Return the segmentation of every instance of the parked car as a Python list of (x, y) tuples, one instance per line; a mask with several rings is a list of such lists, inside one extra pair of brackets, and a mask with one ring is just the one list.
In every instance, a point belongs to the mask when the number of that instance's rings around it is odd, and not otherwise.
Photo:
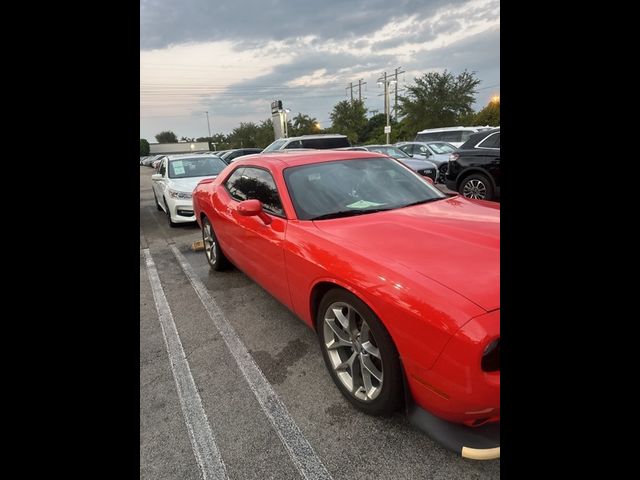
[(244, 148), (240, 149), (236, 149), (227, 151), (223, 154), (219, 156), (224, 162), (228, 164), (232, 162), (236, 159), (246, 155), (253, 154), (261, 153), (263, 149), (257, 148)]
[(216, 179), (200, 181), (193, 193), (194, 214), (201, 229), (207, 262), (213, 271), (223, 270), (232, 262), (316, 331), (325, 366), (341, 394), (358, 409), (372, 415), (389, 415), (406, 404), (412, 422), (456, 452), (470, 458), (499, 458), (500, 380), (500, 231), (499, 206), (491, 208), (459, 196), (449, 198), (390, 158), (373, 152), (332, 150), (269, 153), (242, 158), (225, 168)]
[(457, 127), (447, 127), (422, 130), (416, 134), (415, 142), (421, 142), (440, 141), (447, 142), (456, 147), (460, 147), (471, 135), (480, 131), (492, 129), (493, 127), (486, 126), (464, 127), (461, 126)]
[(351, 146), (349, 140), (345, 135), (333, 134), (320, 134), (316, 135), (306, 135), (297, 137), (283, 138), (276, 140), (266, 147), (261, 153), (283, 150), (294, 149), (331, 149), (349, 147)]
[(192, 222), (196, 220), (194, 214), (192, 200), (192, 192), (197, 183), (204, 178), (215, 178), (227, 165), (218, 157), (211, 155), (204, 155), (189, 154), (185, 155), (178, 155), (166, 156), (162, 159), (157, 173), (152, 175), (152, 188), (157, 209), (166, 213), (168, 218), (168, 222), (171, 227), (175, 227), (178, 223)]
[(164, 157), (164, 155), (154, 155), (147, 157), (143, 162), (143, 164), (144, 166), (153, 167), (153, 162), (160, 158)]
[(449, 155), (456, 150), (455, 146), (446, 142), (432, 141), (434, 142), (399, 142), (394, 145), (411, 157), (415, 159), (428, 160), (437, 165), (438, 171), (438, 180), (443, 183), (448, 165)]
[(491, 129), (474, 134), (455, 152), (451, 154), (445, 181), (447, 188), (457, 191), (464, 197), (483, 200), (497, 200), (500, 196), (500, 129)]
[(380, 153), (387, 155), (398, 160), (421, 175), (430, 178), (435, 183), (438, 178), (438, 170), (436, 164), (430, 161), (414, 159), (398, 148), (390, 145), (363, 145), (365, 146), (353, 147), (346, 150), (363, 150)]
[(151, 166), (153, 168), (157, 170), (158, 169), (161, 162), (166, 156), (164, 155), (160, 155), (162, 156), (158, 156), (155, 160), (152, 161)]

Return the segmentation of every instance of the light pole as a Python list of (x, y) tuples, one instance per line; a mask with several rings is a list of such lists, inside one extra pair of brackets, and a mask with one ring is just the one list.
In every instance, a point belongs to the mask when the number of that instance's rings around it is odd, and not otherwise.
[(284, 115), (284, 120), (285, 134), (285, 138), (288, 138), (288, 128), (287, 113), (288, 113), (292, 110), (288, 109), (284, 109), (283, 111)]
[(208, 111), (204, 112), (206, 113), (208, 129), (209, 138), (211, 138), (211, 131), (210, 127), (209, 116)]
[(385, 129), (386, 139), (386, 143), (389, 144), (390, 142), (390, 125), (389, 92), (389, 85), (396, 84), (397, 80), (393, 79), (391, 80), (387, 80), (387, 74), (388, 73), (384, 72), (383, 82), (377, 81), (378, 86), (384, 84), (384, 107), (386, 118), (386, 125)]

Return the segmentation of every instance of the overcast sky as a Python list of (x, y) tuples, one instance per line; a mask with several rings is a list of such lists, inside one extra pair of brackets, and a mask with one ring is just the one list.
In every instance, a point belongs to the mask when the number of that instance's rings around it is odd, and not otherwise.
[(270, 117), (270, 102), (280, 99), (293, 115), (301, 112), (316, 118), (323, 128), (330, 125), (329, 114), (336, 103), (349, 97), (348, 83), (353, 81), (356, 99), (358, 79), (366, 83), (361, 90), (368, 110), (384, 111), (382, 89), (375, 82), (383, 73), (393, 74), (397, 66), (407, 72), (398, 75), (399, 87), (413, 83), (414, 78), (427, 72), (448, 70), (456, 74), (466, 69), (475, 72), (481, 81), (474, 109), (481, 109), (500, 88), (499, 0), (448, 1), (444, 0), (326, 0), (322, 2), (301, 0), (141, 0), (140, 75), (140, 137), (155, 143), (154, 135), (163, 130), (172, 130), (179, 136), (199, 137), (208, 135), (205, 111), (209, 112), (212, 133), (228, 133), (242, 121), (258, 123)]

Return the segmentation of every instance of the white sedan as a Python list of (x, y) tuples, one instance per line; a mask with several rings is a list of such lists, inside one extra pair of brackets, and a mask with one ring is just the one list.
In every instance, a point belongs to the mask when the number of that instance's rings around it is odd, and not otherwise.
[(192, 201), (192, 191), (199, 182), (206, 178), (215, 178), (227, 165), (219, 157), (208, 155), (175, 155), (165, 157), (160, 165), (157, 173), (152, 175), (152, 188), (157, 209), (167, 213), (170, 226), (174, 227), (179, 223), (196, 222)]

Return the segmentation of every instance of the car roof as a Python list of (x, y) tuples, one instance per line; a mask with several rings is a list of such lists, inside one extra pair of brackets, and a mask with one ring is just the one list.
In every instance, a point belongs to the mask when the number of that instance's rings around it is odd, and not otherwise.
[(346, 138), (346, 135), (338, 134), (313, 134), (309, 135), (305, 135), (294, 137), (290, 137), (278, 139), (279, 140), (286, 140), (290, 141), (295, 140), (309, 139), (320, 138)]
[(232, 165), (242, 165), (246, 163), (254, 162), (257, 160), (281, 169), (283, 168), (315, 163), (321, 163), (339, 160), (346, 160), (377, 157), (384, 158), (388, 158), (387, 156), (376, 152), (362, 151), (333, 150), (329, 149), (317, 150), (306, 150), (296, 149), (287, 151), (277, 151), (253, 155), (249, 157), (239, 157), (241, 158)]
[(425, 133), (434, 132), (449, 131), (470, 130), (477, 131), (481, 129), (494, 128), (489, 126), (458, 126), (454, 127), (444, 127), (428, 129), (424, 129), (416, 133)]

